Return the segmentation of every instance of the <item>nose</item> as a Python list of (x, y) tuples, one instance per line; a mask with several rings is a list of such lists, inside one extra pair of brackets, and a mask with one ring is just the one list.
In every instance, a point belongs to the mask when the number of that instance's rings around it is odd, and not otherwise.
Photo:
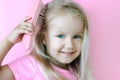
[(74, 41), (71, 39), (67, 39), (65, 42), (65, 48), (69, 51), (73, 51), (75, 47), (74, 45)]

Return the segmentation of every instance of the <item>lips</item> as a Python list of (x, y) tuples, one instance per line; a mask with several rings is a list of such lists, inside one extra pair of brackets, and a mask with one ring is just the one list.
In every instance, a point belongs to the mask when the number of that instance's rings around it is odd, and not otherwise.
[(68, 52), (60, 51), (61, 53), (66, 54), (73, 54), (75, 52)]

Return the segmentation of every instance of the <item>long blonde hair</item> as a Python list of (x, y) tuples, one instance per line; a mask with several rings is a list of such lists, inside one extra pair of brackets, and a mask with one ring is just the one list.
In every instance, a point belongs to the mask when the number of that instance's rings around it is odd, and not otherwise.
[[(46, 80), (68, 80), (65, 78), (54, 70), (51, 64), (51, 62), (53, 59), (49, 56), (47, 55), (47, 51), (46, 47), (43, 43), (44, 37), (45, 39), (44, 35), (44, 31), (48, 30), (47, 29), (47, 27), (50, 21), (60, 15), (64, 13), (68, 12), (74, 15), (78, 16), (83, 20), (84, 26), (84, 35), (82, 44), (82, 48), (80, 56), (71, 63), (70, 64), (71, 68), (73, 68), (73, 69), (76, 74), (77, 79), (80, 80), (93, 80), (88, 78), (88, 76), (91, 76), (91, 73), (88, 71), (90, 71), (88, 65), (88, 60), (89, 44), (88, 28), (88, 24), (87, 19), (83, 11), (79, 5), (75, 3), (70, 0), (54, 0), (50, 2), (43, 6), (42, 11), (41, 9), (40, 14), (37, 21), (37, 25), (35, 26), (37, 26), (34, 38), (35, 39), (33, 44), (33, 48), (31, 53), (35, 53), (36, 55), (36, 57), (42, 66), (41, 67), (43, 68), (43, 72), (45, 73), (44, 75)], [(80, 67), (77, 66), (80, 65)]]

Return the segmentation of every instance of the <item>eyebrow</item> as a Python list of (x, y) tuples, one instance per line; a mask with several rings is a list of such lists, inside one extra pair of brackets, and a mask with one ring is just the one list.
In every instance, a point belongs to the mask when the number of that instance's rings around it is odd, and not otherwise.
[(74, 34), (83, 34), (83, 30), (82, 32), (77, 32)]
[(54, 32), (57, 33), (61, 33), (61, 34), (65, 32), (59, 31)]
[[(76, 32), (73, 34), (76, 34), (83, 35), (83, 31), (81, 32)], [(58, 31), (54, 32), (58, 34), (59, 33), (60, 34), (64, 34), (64, 32), (60, 31)]]

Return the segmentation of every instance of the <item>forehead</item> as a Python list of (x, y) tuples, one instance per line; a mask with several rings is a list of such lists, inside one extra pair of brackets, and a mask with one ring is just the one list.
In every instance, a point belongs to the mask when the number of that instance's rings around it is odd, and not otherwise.
[(83, 22), (81, 18), (77, 16), (67, 13), (68, 14), (60, 15), (58, 16), (50, 21), (49, 20), (48, 27), (48, 31), (52, 31), (65, 32), (72, 32), (70, 33), (81, 32), (82, 34), (83, 30)]

